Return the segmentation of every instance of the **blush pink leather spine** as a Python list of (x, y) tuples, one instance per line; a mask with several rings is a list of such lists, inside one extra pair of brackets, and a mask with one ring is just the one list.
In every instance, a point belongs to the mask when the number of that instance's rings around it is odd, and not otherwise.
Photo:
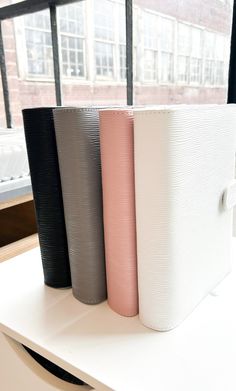
[(100, 140), (102, 175), (104, 226), (106, 263), (108, 298), (108, 303), (113, 310), (123, 316), (135, 316), (138, 312), (137, 264), (136, 245), (135, 200), (134, 181), (134, 154), (133, 121), (133, 110), (102, 110), (99, 112), (100, 122)]

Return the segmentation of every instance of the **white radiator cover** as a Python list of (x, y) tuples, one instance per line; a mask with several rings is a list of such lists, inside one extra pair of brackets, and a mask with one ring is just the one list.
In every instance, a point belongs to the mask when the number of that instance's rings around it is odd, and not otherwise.
[(23, 130), (18, 130), (4, 131), (6, 132), (0, 130), (0, 183), (8, 181), (27, 176), (29, 175), (29, 168), (24, 135)]

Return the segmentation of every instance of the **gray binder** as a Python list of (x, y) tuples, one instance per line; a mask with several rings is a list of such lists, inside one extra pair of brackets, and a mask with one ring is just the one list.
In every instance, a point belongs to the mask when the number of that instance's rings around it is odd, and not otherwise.
[(94, 108), (59, 108), (54, 110), (54, 118), (59, 162), (65, 217), (70, 263), (71, 268), (72, 286), (74, 296), (81, 301), (87, 304), (96, 304), (106, 299), (106, 283), (103, 226), (102, 194), (101, 177), (100, 151), (99, 136), (99, 123), (98, 110)]

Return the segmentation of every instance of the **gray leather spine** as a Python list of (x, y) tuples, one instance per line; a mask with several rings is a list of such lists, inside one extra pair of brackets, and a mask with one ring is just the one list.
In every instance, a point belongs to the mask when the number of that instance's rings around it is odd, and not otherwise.
[(95, 108), (59, 108), (54, 110), (54, 117), (59, 163), (61, 178), (66, 227), (70, 262), (72, 282), (72, 288), (74, 296), (81, 301), (87, 304), (96, 304), (106, 299), (106, 281), (105, 266), (103, 220), (102, 195), (100, 154), (99, 131), (99, 123), (98, 110)]

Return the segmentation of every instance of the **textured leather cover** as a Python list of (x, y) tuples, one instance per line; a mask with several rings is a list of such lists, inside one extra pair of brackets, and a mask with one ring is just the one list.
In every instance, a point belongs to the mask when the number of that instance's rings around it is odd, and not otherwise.
[(133, 139), (133, 110), (118, 110), (104, 110), (99, 112), (100, 120), (100, 134), (101, 150), (102, 172), (104, 216), (105, 247), (106, 255), (107, 282), (108, 290), (108, 303), (113, 310), (124, 316), (133, 316), (137, 314), (138, 310), (137, 281), (136, 258), (136, 241), (135, 218), (134, 183), (134, 162)]
[(101, 170), (100, 154), (99, 131), (99, 123), (98, 112), (96, 108), (80, 108), (72, 109), (54, 109), (54, 116), (62, 186), (64, 207), (70, 260), (72, 280), (72, 287), (74, 296), (81, 301), (88, 304), (96, 304), (106, 299), (106, 283), (102, 203)]
[(23, 110), (23, 115), (27, 148), (35, 206), (41, 252), (45, 283), (50, 286), (55, 287), (66, 287), (71, 285), (71, 281), (68, 252), (61, 187), (57, 152), (52, 108), (35, 108)]
[(166, 110), (140, 110), (134, 113), (135, 174), (137, 234), (138, 272), (140, 318), (144, 325), (157, 330), (168, 330), (178, 325), (230, 270), (232, 226), (232, 209), (225, 210), (222, 200), (222, 196), (234, 178), (236, 111), (235, 105), (207, 106)]

